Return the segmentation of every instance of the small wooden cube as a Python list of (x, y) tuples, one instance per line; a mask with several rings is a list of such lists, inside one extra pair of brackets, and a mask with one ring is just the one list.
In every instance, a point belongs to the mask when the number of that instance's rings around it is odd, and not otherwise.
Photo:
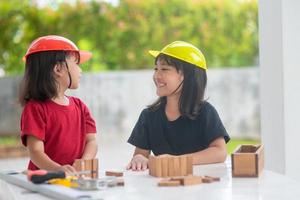
[(264, 152), (263, 145), (241, 145), (236, 148), (236, 150), (231, 155), (232, 172), (232, 176), (235, 177), (258, 177), (261, 173), (263, 169), (264, 165)]

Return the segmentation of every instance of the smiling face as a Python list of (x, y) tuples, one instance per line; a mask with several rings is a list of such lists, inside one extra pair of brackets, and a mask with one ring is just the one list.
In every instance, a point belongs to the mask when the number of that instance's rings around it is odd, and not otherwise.
[(181, 84), (183, 80), (183, 74), (179, 71), (173, 66), (169, 65), (166, 61), (162, 59), (158, 59), (156, 63), (156, 65), (154, 69), (155, 71), (153, 77), (154, 82), (156, 86), (156, 92), (159, 97), (162, 97), (179, 96), (181, 92), (182, 87)]

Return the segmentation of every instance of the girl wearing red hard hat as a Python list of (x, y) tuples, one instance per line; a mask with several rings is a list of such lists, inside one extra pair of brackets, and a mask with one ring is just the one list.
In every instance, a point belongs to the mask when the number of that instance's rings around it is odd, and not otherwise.
[(22, 143), (26, 146), (29, 151), (30, 159), (28, 169), (33, 170), (39, 169), (52, 170), (62, 170), (69, 174), (76, 172), (73, 166), (75, 159), (92, 159), (96, 156), (97, 150), (97, 145), (95, 136), (96, 130), (96, 126), (88, 108), (80, 99), (65, 95), (67, 89), (78, 89), (81, 75), (81, 68), (78, 66), (91, 58), (91, 53), (86, 51), (80, 51), (76, 45), (68, 39), (60, 36), (53, 35), (49, 35), (38, 38), (31, 43), (23, 59), (26, 63), (25, 68), (25, 72), (21, 86), (19, 99), (22, 106), (24, 106), (21, 117), (21, 135)]
[(150, 54), (155, 57), (155, 65), (153, 79), (156, 86), (156, 92), (159, 97), (157, 101), (143, 110), (133, 130), (128, 142), (136, 147), (132, 159), (126, 168), (138, 171), (148, 169), (148, 158), (151, 152), (155, 155), (190, 155), (193, 159), (193, 164), (204, 164), (222, 162), (226, 159), (227, 154), (226, 147), (226, 143), (230, 139), (222, 123), (216, 110), (211, 104), (204, 100), (204, 94), (206, 87), (207, 80), (206, 71), (207, 70), (205, 58), (201, 51), (196, 47), (189, 43), (181, 41), (176, 41), (164, 47), (161, 51), (149, 51)]

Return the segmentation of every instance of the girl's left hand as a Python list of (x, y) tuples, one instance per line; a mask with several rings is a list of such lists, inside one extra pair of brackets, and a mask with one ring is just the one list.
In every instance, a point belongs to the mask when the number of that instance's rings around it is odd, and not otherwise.
[(126, 168), (127, 170), (132, 169), (134, 171), (143, 171), (147, 169), (148, 167), (148, 158), (147, 158), (140, 154), (138, 154), (134, 156), (131, 161)]

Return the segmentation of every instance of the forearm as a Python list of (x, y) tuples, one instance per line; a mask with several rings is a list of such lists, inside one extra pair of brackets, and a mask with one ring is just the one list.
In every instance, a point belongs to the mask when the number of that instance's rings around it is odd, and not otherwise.
[(37, 167), (41, 169), (50, 170), (54, 171), (59, 169), (61, 166), (61, 165), (55, 162), (48, 157), (43, 151), (33, 150), (29, 150), (29, 155), (31, 160)]
[(223, 162), (226, 160), (227, 154), (226, 148), (211, 146), (213, 147), (207, 147), (209, 148), (205, 149), (204, 150), (189, 154), (190, 155), (193, 157), (193, 164), (196, 165), (204, 164), (217, 163)]
[(98, 147), (96, 140), (90, 140), (92, 141), (87, 141), (84, 151), (82, 158), (83, 159), (91, 159), (95, 158), (97, 153)]

